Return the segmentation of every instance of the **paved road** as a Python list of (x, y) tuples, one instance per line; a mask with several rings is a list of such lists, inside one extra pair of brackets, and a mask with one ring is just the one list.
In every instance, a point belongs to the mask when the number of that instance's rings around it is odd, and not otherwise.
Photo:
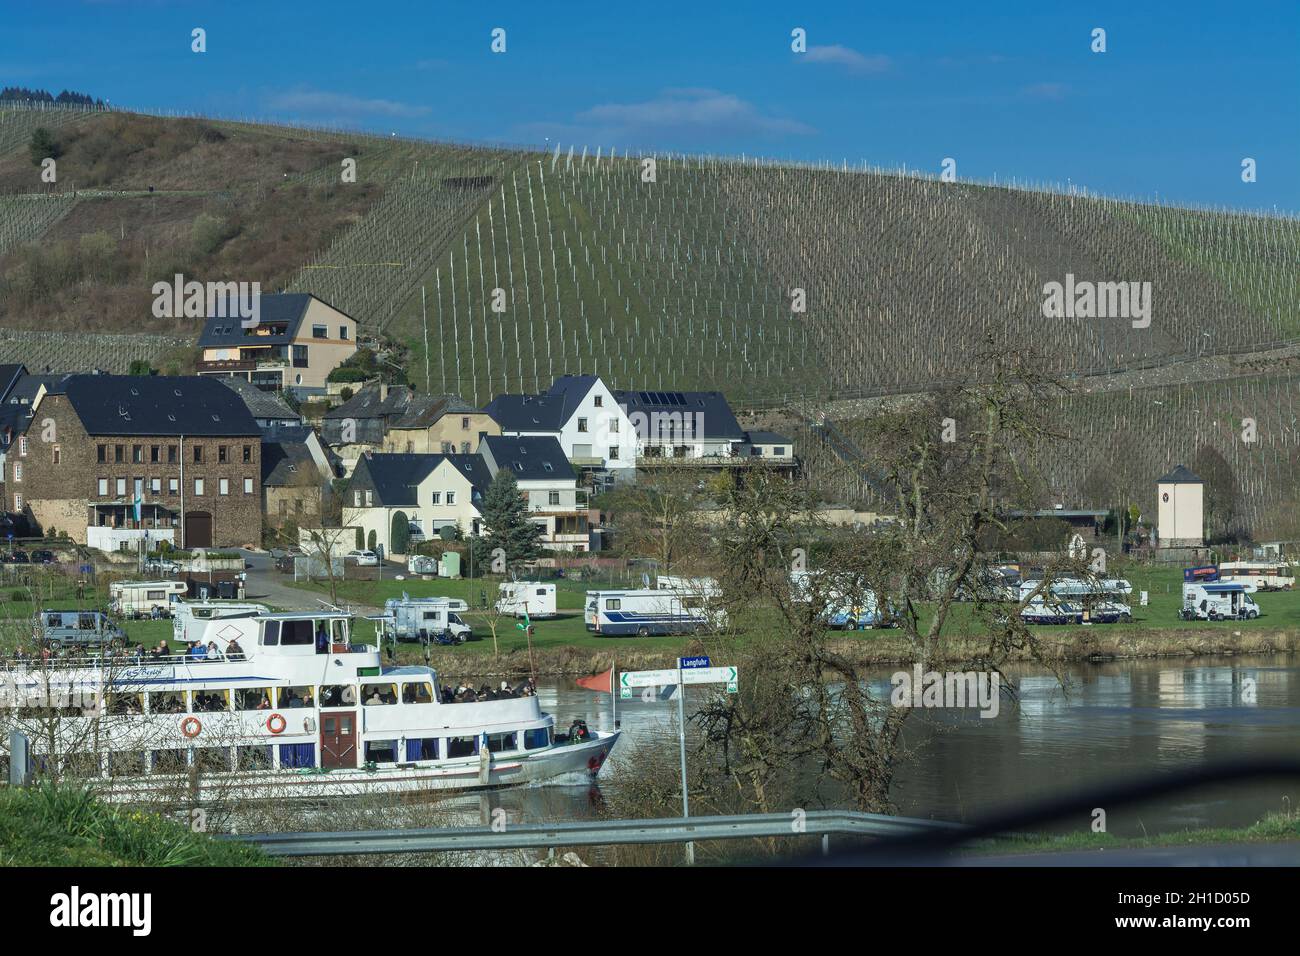
[[(276, 608), (290, 610), (315, 610), (321, 607), (322, 593), (293, 586), (293, 575), (279, 572), (274, 568), (274, 560), (268, 552), (253, 551), (238, 549), (245, 560), (246, 566), (245, 599), (262, 602)], [(378, 608), (352, 606), (354, 611), (365, 614), (376, 613)]]

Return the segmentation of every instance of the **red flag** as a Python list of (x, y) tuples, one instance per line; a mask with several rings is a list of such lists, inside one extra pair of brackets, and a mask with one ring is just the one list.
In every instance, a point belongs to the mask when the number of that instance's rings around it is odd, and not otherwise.
[(612, 668), (605, 672), (587, 677), (577, 678), (576, 683), (580, 686), (590, 690), (613, 694), (614, 685), (614, 672)]

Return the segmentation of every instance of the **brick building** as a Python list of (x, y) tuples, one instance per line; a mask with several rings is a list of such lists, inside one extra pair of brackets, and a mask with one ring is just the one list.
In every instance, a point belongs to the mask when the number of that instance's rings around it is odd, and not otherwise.
[[(259, 428), (240, 397), (215, 379), (200, 377), (150, 377), (74, 374), (49, 387), (40, 397), (5, 463), (7, 507), (24, 515), (42, 530), (64, 532), (77, 542), (108, 549), (132, 546), (139, 538), (171, 540), (178, 547), (225, 547), (261, 543), (261, 444)], [(134, 517), (138, 498), (141, 517)]]

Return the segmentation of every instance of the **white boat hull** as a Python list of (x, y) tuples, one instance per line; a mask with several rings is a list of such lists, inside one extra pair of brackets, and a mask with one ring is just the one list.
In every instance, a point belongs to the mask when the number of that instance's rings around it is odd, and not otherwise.
[(192, 778), (185, 774), (164, 774), (104, 779), (95, 784), (95, 792), (109, 802), (147, 802), (152, 798), (202, 803), (260, 799), (314, 799), (324, 797), (406, 793), (429, 791), (470, 791), (546, 783), (588, 783), (596, 778), (622, 731), (594, 732), (592, 741), (554, 746), (538, 752), (494, 756), (485, 773), (478, 757), (427, 765), (405, 764), (371, 770), (343, 769), (288, 769), (263, 771), (203, 773)]

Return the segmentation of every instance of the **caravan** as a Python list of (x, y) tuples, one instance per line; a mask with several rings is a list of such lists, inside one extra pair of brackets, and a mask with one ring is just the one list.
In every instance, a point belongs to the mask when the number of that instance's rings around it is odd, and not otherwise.
[(517, 618), (527, 617), (531, 619), (553, 618), (557, 616), (557, 589), (555, 584), (532, 581), (508, 582), (499, 585), (499, 597), (494, 606), (498, 613), (512, 615)]
[(462, 643), (472, 638), (472, 631), (457, 612), (466, 609), (465, 602), (444, 597), (411, 598), (404, 591), (401, 598), (390, 598), (385, 603), (383, 615), (373, 618), (379, 637), (397, 641), (412, 641), (444, 643)]
[(111, 612), (127, 618), (137, 618), (171, 616), (174, 603), (187, 593), (187, 583), (178, 581), (119, 581), (110, 585)]
[(1259, 590), (1291, 590), (1295, 583), (1294, 573), (1290, 565), (1283, 563), (1273, 563), (1240, 561), (1238, 562), (1223, 562), (1218, 569), (1218, 577), (1220, 581), (1245, 585), (1248, 592)]
[(1184, 584), (1183, 606), (1178, 613), (1181, 620), (1194, 620), (1254, 619), (1260, 617), (1260, 608), (1243, 584), (1234, 582), (1209, 582), (1202, 584)]
[(725, 623), (725, 611), (709, 607), (709, 597), (701, 592), (670, 589), (637, 589), (633, 590), (587, 591), (585, 611), (585, 624), (588, 631), (604, 636), (635, 635), (640, 636), (694, 633), (703, 630), (711, 630)]

